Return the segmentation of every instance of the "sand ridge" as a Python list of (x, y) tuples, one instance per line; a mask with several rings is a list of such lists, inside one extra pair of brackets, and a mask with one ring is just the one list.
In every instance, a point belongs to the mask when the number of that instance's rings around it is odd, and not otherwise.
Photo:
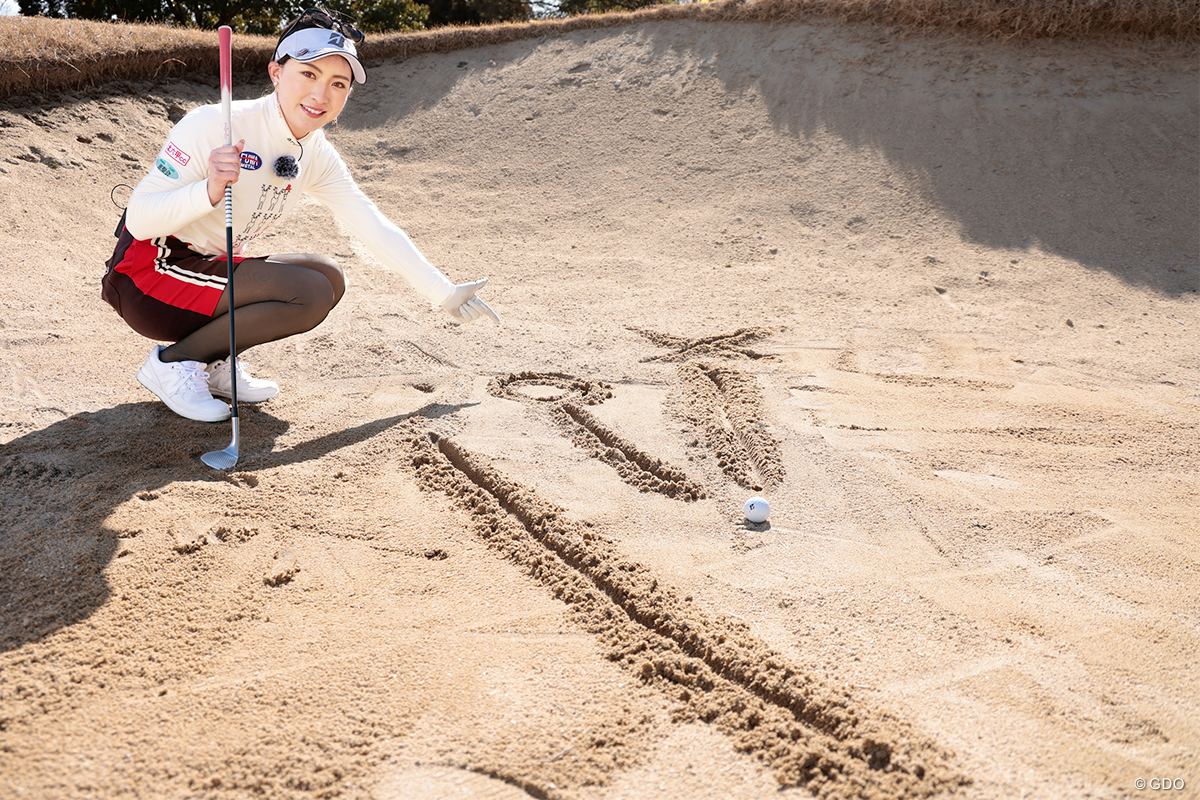
[[(646, 683), (661, 679), (667, 691), (689, 706), (680, 716), (697, 717), (735, 735), (740, 750), (755, 753), (776, 768), (782, 785), (805, 785), (816, 794), (872, 797), (931, 796), (964, 779), (945, 766), (946, 756), (929, 743), (912, 741), (912, 732), (894, 730), (866, 705), (798, 673), (757, 641), (745, 624), (731, 620), (710, 620), (664, 586), (642, 565), (624, 560), (613, 543), (560, 517), (562, 512), (446, 439), (433, 435), (429, 444), (419, 436), (411, 440), (420, 482), (459, 497), (474, 508), (481, 534), (587, 619), (586, 626), (609, 644), (608, 659), (624, 663)], [(503, 528), (509, 516), (525, 530)], [(522, 541), (531, 536), (544, 546), (531, 548)], [(496, 501), (490, 502), (477, 491), (481, 488)], [(433, 447), (447, 462), (440, 466)]]

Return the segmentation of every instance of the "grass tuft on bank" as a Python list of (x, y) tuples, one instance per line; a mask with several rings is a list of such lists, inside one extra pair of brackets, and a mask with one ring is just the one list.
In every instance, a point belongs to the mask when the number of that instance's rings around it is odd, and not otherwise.
[[(1085, 40), (1110, 38), (1147, 42), (1195, 44), (1200, 41), (1200, 0), (716, 0), (712, 2), (669, 3), (634, 11), (472, 27), (450, 27), (412, 33), (396, 33), (370, 37), (361, 50), (366, 61), (399, 60), (424, 53), (453, 51), (575, 31), (671, 20), (776, 23), (832, 18), (847, 23), (873, 23), (896, 27), (911, 35), (954, 31), (1008, 41), (1043, 39)], [(215, 32), (160, 25), (113, 23), (33, 17), (0, 17), (0, 98), (75, 89), (122, 80), (140, 80), (216, 74), (218, 57)], [(238, 72), (264, 70), (276, 41), (271, 36), (235, 36), (234, 67)]]

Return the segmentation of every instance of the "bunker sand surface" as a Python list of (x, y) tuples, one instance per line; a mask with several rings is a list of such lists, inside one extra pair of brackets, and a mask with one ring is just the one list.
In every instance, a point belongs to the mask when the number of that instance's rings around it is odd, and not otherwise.
[[(505, 321), (458, 326), (423, 302), (313, 202), (259, 246), (262, 252), (322, 251), (341, 260), (350, 281), (344, 301), (315, 332), (250, 351), (252, 370), (283, 385), (277, 399), (241, 409), (242, 458), (228, 475), (205, 468), (197, 457), (228, 440), (228, 427), (178, 419), (132, 380), (148, 348), (98, 297), (116, 216), (108, 192), (145, 174), (178, 113), (215, 99), (209, 82), (146, 84), (0, 110), (3, 380), (0, 385), (0, 797), (313, 798), (1125, 798), (1156, 776), (1200, 787), (1200, 557), (1200, 378), (1198, 118), (1194, 53), (1147, 45), (985, 42), (866, 26), (659, 22), (374, 64), (330, 136), (366, 191), (453, 280), (490, 276), (486, 297)], [(746, 523), (741, 502), (759, 492), (772, 502), (769, 523)]]

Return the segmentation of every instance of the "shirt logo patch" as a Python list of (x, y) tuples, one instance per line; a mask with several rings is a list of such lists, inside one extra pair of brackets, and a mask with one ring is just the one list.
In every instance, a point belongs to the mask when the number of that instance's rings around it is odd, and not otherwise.
[(261, 157), (254, 153), (249, 151), (242, 151), (240, 164), (242, 169), (251, 170), (251, 171), (259, 169), (262, 165), (262, 161)]
[(155, 164), (156, 168), (164, 175), (174, 180), (178, 180), (180, 176), (177, 170), (171, 164), (161, 157), (160, 157)]
[(190, 160), (190, 156), (179, 148), (172, 142), (168, 142), (166, 148), (166, 152), (170, 157), (181, 165), (186, 166)]

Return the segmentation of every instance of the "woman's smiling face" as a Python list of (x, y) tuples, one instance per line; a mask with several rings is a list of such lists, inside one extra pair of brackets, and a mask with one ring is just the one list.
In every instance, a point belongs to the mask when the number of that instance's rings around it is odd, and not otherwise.
[(285, 119), (293, 136), (299, 139), (320, 128), (337, 118), (350, 95), (352, 84), (352, 74), (349, 62), (340, 55), (331, 55), (309, 62), (300, 62), (291, 57), (281, 66), (277, 61), (268, 65), (269, 74), (276, 87), (276, 94)]

